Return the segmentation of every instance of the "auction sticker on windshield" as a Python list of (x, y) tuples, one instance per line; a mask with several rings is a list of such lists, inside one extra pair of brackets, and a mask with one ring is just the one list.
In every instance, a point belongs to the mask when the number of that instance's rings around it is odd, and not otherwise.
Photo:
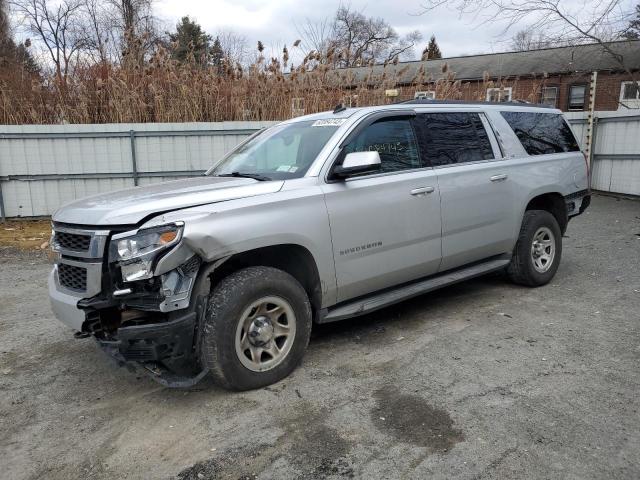
[(322, 127), (331, 126), (329, 127), (339, 126), (343, 124), (343, 123), (347, 120), (343, 118), (341, 119), (327, 119), (317, 120), (310, 126), (315, 127)]

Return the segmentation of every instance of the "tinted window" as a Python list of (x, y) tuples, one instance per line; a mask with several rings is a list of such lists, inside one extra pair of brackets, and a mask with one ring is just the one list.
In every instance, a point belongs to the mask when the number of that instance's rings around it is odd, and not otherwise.
[(430, 162), (432, 166), (438, 166), (450, 164), (480, 161), (494, 158), (490, 142), (479, 115), (474, 113), (428, 113), (419, 115), (416, 120), (417, 134), (421, 152), (425, 160)]
[(381, 159), (381, 172), (388, 172), (422, 167), (412, 127), (409, 119), (397, 119), (381, 120), (367, 127), (352, 141), (345, 148), (345, 153), (368, 151), (378, 151)]
[(560, 114), (521, 112), (501, 112), (502, 115), (516, 134), (527, 153), (531, 155), (549, 154), (580, 150), (579, 146), (571, 130)]

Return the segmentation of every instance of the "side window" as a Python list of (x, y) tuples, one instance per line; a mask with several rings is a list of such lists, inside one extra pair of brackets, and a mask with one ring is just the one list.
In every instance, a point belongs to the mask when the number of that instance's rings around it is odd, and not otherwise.
[(424, 159), (434, 166), (438, 166), (494, 159), (493, 152), (489, 138), (478, 113), (473, 113), (451, 112), (452, 113), (427, 113), (418, 115), (416, 122), (416, 129), (421, 152)]
[(506, 112), (500, 112), (520, 141), (526, 152), (530, 155), (551, 154), (581, 150), (570, 128), (560, 114), (529, 112)]
[(381, 159), (381, 172), (390, 172), (409, 169), (421, 168), (422, 166), (412, 127), (409, 118), (381, 120), (368, 126), (354, 139), (345, 147), (345, 153), (368, 151), (378, 151)]

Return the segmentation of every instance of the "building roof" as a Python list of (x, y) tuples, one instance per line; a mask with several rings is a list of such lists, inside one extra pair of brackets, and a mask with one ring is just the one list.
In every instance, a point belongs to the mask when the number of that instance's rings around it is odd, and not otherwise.
[[(421, 66), (424, 66), (425, 78), (435, 80), (446, 77), (447, 73), (442, 73), (445, 63), (449, 72), (455, 72), (456, 80), (473, 80), (482, 79), (486, 71), (492, 77), (509, 77), (551, 74), (565, 74), (598, 71), (622, 71), (620, 64), (598, 44), (581, 45), (516, 52), (509, 52), (445, 58), (436, 60), (401, 62), (395, 65), (391, 64), (339, 69), (338, 73), (348, 76), (353, 83), (360, 83), (369, 77), (373, 83), (378, 83), (382, 75), (393, 76), (397, 75), (397, 83), (411, 83), (418, 73)], [(611, 42), (606, 45), (617, 54), (622, 56), (627, 67), (632, 70), (640, 70), (640, 40)]]

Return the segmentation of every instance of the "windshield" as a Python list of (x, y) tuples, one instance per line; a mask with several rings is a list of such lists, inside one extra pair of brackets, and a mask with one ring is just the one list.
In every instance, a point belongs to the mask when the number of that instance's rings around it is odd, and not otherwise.
[(317, 120), (315, 121), (304, 121), (271, 127), (262, 132), (237, 149), (212, 169), (208, 174), (214, 176), (246, 176), (264, 180), (287, 179), (303, 177), (325, 144), (337, 130), (338, 126), (327, 121)]

